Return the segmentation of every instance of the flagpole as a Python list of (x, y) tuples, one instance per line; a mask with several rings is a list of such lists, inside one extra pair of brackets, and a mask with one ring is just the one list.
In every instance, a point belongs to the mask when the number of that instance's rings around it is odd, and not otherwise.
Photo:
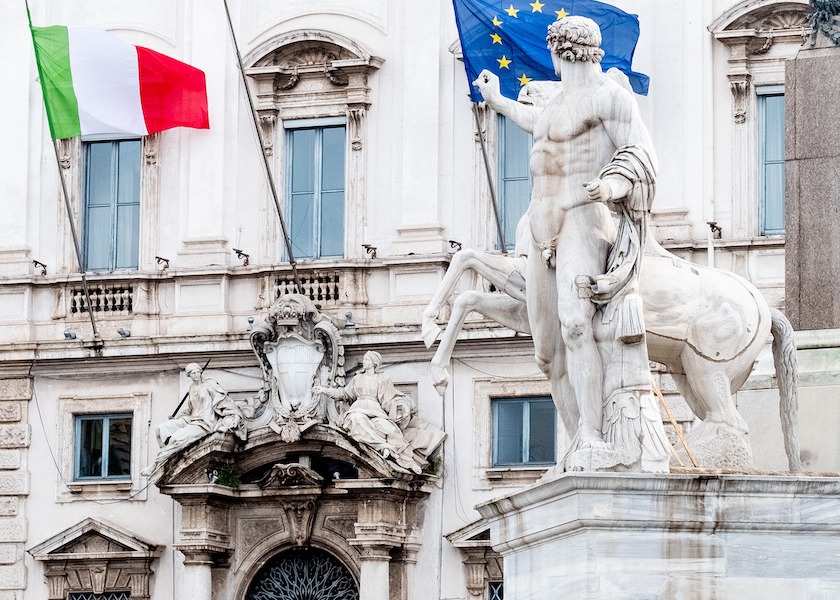
[[(68, 192), (60, 159), (60, 155), (57, 141), (53, 138), (52, 143), (54, 151), (63, 198), (69, 223), (83, 288), (83, 292), (85, 296), (88, 315), (91, 323), (94, 343), (94, 348), (98, 350), (102, 345), (102, 341), (99, 334), (90, 297), (89, 289), (80, 246), (78, 234), (76, 228)], [(35, 46), (35, 41), (31, 16), (28, 0), (24, 0), (27, 16), (28, 23), (33, 41), (33, 50)], [(40, 70), (40, 65), (38, 65), (39, 77), (42, 77)]]
[(501, 248), (503, 254), (507, 254), (507, 248), (498, 205), (492, 173), (490, 167), (485, 141), (480, 122), (478, 112), (478, 103), (472, 102), (472, 108), (481, 149), (492, 203), (495, 220)]
[(297, 269), (297, 265), (294, 255), (290, 239), (285, 222), (268, 157), (265, 151), (264, 139), (258, 121), (258, 117), (246, 76), (242, 59), (234, 29), (227, 0), (223, 0), (224, 7), (242, 81), (244, 87), (259, 145), (272, 198), (276, 209), (285, 243), (286, 249), (296, 288), (299, 294), (304, 294)]
[(94, 341), (101, 345), (101, 340), (98, 331), (91, 302), (85, 268), (82, 258), (81, 248), (77, 231), (74, 220), (65, 179), (59, 156), (58, 142), (53, 139), (53, 145), (64, 202), (66, 209), (71, 232), (82, 281), (83, 291), (86, 301), (88, 315), (91, 323)]

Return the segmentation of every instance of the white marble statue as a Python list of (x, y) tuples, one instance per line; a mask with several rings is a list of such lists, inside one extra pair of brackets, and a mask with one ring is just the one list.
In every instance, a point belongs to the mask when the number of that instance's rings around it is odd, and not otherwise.
[[(534, 197), (530, 208), (517, 229), (517, 249), (513, 258), (466, 249), (456, 254), (445, 278), (423, 316), (423, 339), (429, 347), (441, 332), (435, 321), (464, 271), (475, 270), (507, 295), (469, 291), (456, 298), (448, 328), (431, 363), (438, 390), (443, 394), (449, 377), (445, 370), (465, 315), (474, 310), (517, 331), (534, 334), (539, 362), (552, 384), (552, 394), (570, 437), (577, 433), (581, 417), (578, 407), (589, 408), (589, 439), (615, 441), (614, 419), (632, 403), (631, 415), (648, 413), (648, 424), (658, 410), (649, 395), (646, 353), (667, 367), (685, 400), (703, 423), (689, 432), (689, 441), (701, 467), (750, 468), (753, 462), (745, 423), (736, 410), (732, 395), (746, 380), (768, 336), (773, 333), (783, 431), (790, 469), (801, 470), (796, 432), (796, 350), (789, 322), (748, 282), (730, 272), (694, 265), (669, 253), (656, 243), (643, 218), (652, 193), (652, 179), (644, 172), (654, 164), (638, 151), (621, 152), (608, 133), (617, 128), (632, 132), (650, 148), (632, 98), (606, 83), (612, 76), (620, 85), (627, 80), (611, 69), (601, 90), (590, 103), (591, 109), (604, 110), (605, 97), (616, 96), (621, 100), (606, 116), (611, 125), (594, 125), (589, 134), (617, 152), (592, 151), (570, 153), (575, 148), (574, 121), (557, 114), (562, 110), (579, 118), (582, 99), (580, 82), (597, 81), (600, 75), (581, 63), (563, 61), (554, 55), (568, 89), (554, 98), (543, 92), (528, 100), (533, 105), (520, 108), (501, 97), (490, 73), (482, 73), (476, 82), (492, 106), (536, 132), (532, 167), (550, 173), (535, 172)], [(585, 217), (608, 217), (601, 201), (607, 195), (620, 201), (612, 204), (623, 216), (624, 232), (618, 233), (608, 220), (597, 221), (591, 236), (605, 235), (601, 270), (579, 269), (581, 251), (593, 250), (586, 242), (579, 248), (560, 239), (572, 229), (588, 226)], [(569, 339), (577, 349), (583, 340), (598, 347), (599, 382), (578, 373), (576, 382), (568, 376), (582, 363), (564, 359), (572, 348), (558, 343), (553, 354), (549, 342)], [(552, 243), (534, 244), (530, 232), (545, 236), (546, 220), (551, 214), (563, 216)], [(592, 56), (591, 52), (562, 37), (553, 41), (567, 56)], [(588, 404), (577, 396), (577, 390), (590, 391), (593, 385), (602, 389), (598, 403)], [(548, 192), (558, 188), (577, 198), (577, 205)], [(564, 290), (555, 287), (554, 270), (564, 274)], [(643, 328), (646, 344), (632, 343)], [(581, 327), (581, 313), (596, 316)], [(551, 167), (565, 169), (568, 161), (576, 170), (551, 172)], [(608, 296), (617, 288), (621, 305)], [(561, 208), (553, 211), (546, 199), (558, 202)], [(580, 154), (591, 173), (581, 172)], [(546, 119), (552, 115), (560, 123), (554, 128)], [(563, 310), (574, 307), (571, 317), (564, 317)], [(532, 229), (528, 216), (541, 221)], [(637, 310), (641, 294), (643, 313)], [(594, 299), (602, 309), (596, 315)], [(634, 366), (625, 372), (624, 363)]]
[(330, 388), (317, 385), (312, 389), (315, 394), (323, 394), (337, 400), (351, 402), (348, 408), (341, 412), (338, 424), (353, 439), (378, 451), (382, 457), (392, 461), (404, 470), (418, 474), (426, 464), (426, 459), (440, 444), (445, 436), (443, 432), (414, 415), (410, 399), (394, 387), (390, 377), (381, 371), (382, 359), (378, 352), (368, 351), (363, 358), (362, 369), (346, 387)]
[[(527, 310), (538, 364), (552, 384), (553, 397), (560, 398), (563, 375), (568, 372), (580, 414), (576, 437), (579, 448), (609, 451), (604, 438), (604, 401), (617, 390), (605, 389), (604, 370), (592, 323), (598, 306), (591, 294), (580, 293), (581, 278), (590, 280), (597, 293), (612, 296), (603, 298), (604, 303), (615, 301), (621, 315), (629, 315), (622, 297), (635, 291), (635, 281), (628, 281), (624, 272), (629, 261), (631, 279), (638, 279), (638, 233), (635, 252), (621, 256), (621, 264), (613, 265), (618, 278), (604, 279), (604, 271), (617, 238), (608, 202), (635, 213), (648, 211), (652, 194), (633, 194), (635, 181), (619, 170), (606, 167), (615, 162), (617, 150), (624, 149), (645, 167), (651, 189), (657, 165), (653, 146), (631, 92), (601, 70), (600, 30), (592, 20), (581, 17), (566, 17), (550, 25), (547, 39), (556, 71), (563, 81), (562, 89), (544, 107), (528, 106), (501, 96), (497, 75), (485, 70), (474, 81), (488, 105), (534, 136), (530, 162), (533, 190), (529, 211), (532, 245), (527, 264)], [(658, 470), (667, 469), (667, 457), (659, 457)], [(664, 440), (661, 422), (650, 424)], [(637, 319), (641, 319), (640, 303), (636, 303)], [(648, 385), (637, 383), (635, 377), (630, 386)]]
[(141, 473), (147, 477), (156, 472), (170, 456), (197, 440), (213, 432), (231, 432), (244, 441), (247, 434), (241, 407), (229, 397), (228, 393), (217, 381), (204, 377), (202, 368), (196, 363), (190, 363), (185, 368), (185, 372), (192, 381), (185, 401), (172, 418), (160, 424), (156, 430), (160, 450), (154, 462)]

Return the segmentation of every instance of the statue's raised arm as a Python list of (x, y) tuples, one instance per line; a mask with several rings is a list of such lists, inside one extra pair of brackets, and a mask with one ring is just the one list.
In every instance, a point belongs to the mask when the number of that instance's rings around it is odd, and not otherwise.
[(514, 101), (502, 95), (498, 76), (485, 68), (472, 83), (478, 88), (488, 106), (497, 112), (509, 118), (519, 127), (529, 133), (533, 133), (534, 125), (541, 109)]

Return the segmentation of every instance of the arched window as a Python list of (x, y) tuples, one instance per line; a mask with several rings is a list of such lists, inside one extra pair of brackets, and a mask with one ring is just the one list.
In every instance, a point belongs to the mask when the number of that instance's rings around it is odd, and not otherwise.
[(358, 600), (359, 596), (358, 586), (349, 570), (337, 559), (325, 551), (315, 548), (295, 548), (283, 552), (269, 559), (257, 573), (247, 591), (245, 600)]

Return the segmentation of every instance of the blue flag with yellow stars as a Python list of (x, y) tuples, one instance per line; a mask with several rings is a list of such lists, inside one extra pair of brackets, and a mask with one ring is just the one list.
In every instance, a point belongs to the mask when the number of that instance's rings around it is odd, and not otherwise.
[[(484, 68), (499, 75), (502, 94), (515, 100), (518, 96), (519, 89), (531, 80), (557, 80), (546, 41), (548, 25), (565, 16), (585, 16), (595, 21), (601, 30), (604, 55), (601, 64), (604, 71), (615, 66), (628, 76), (633, 89), (637, 94), (648, 95), (649, 77), (632, 71), (632, 60), (639, 34), (638, 17), (596, 0), (537, 0), (532, 2), (525, 0), (453, 0), (456, 19), (467, 76), (471, 83)], [(481, 101), (481, 94), (470, 84), (470, 97), (473, 102)]]

